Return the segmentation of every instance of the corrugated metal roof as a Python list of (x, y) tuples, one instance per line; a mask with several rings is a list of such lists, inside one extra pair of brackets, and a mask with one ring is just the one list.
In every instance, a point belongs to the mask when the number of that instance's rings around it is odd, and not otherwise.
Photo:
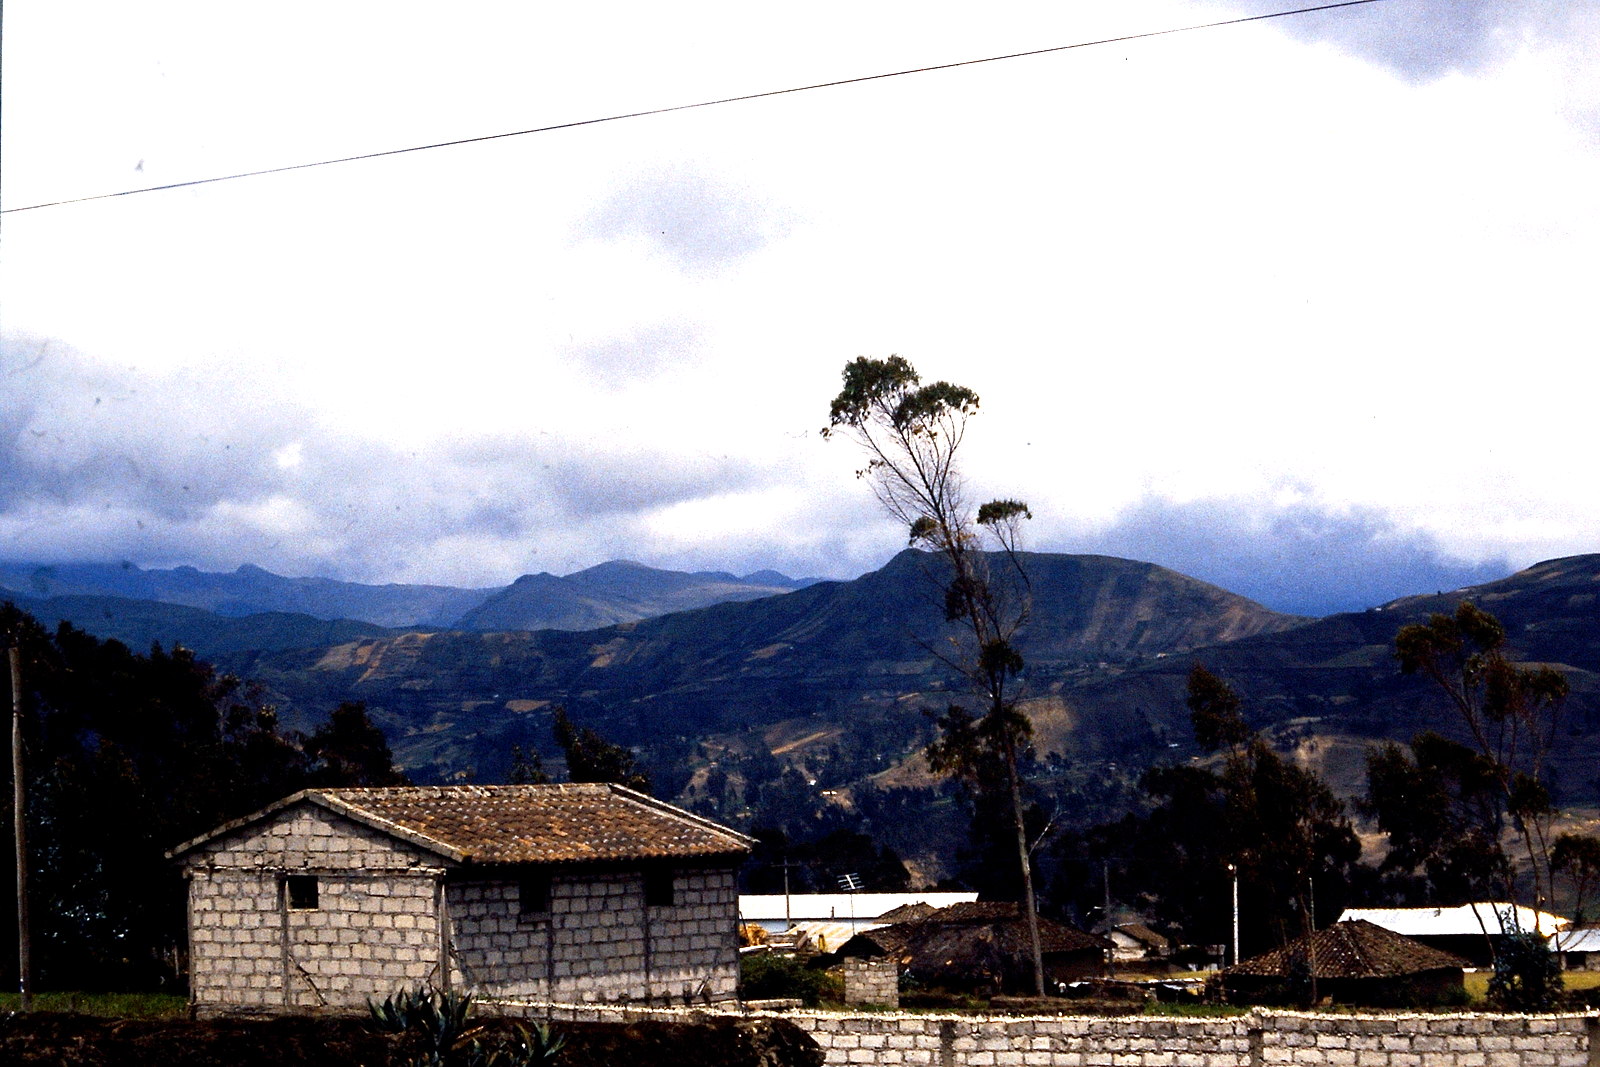
[(407, 787), (305, 790), (173, 850), (176, 857), (297, 803), (314, 804), (459, 862), (479, 864), (556, 863), (663, 858), (691, 858), (736, 855), (747, 851), (753, 842), (747, 836), (619, 785), (570, 783), (550, 785)]
[(1561, 930), (1551, 938), (1551, 946), (1553, 950), (1563, 952), (1600, 952), (1600, 928), (1584, 927), (1585, 928)]
[(976, 901), (977, 892), (865, 893), (791, 894), (787, 897), (783, 894), (740, 894), (739, 901), (740, 917), (747, 922), (782, 921), (787, 914), (794, 922), (821, 920), (873, 919), (899, 907), (917, 903), (928, 903), (937, 909), (961, 902)]
[(1339, 921), (1364, 920), (1402, 935), (1413, 937), (1432, 936), (1497, 935), (1514, 928), (1548, 936), (1571, 922), (1563, 917), (1524, 906), (1501, 902), (1481, 902), (1454, 907), (1438, 908), (1353, 908), (1343, 912)]
[(797, 923), (792, 929), (805, 937), (818, 952), (835, 952), (855, 935), (878, 927), (870, 922), (859, 923), (818, 921), (814, 922)]

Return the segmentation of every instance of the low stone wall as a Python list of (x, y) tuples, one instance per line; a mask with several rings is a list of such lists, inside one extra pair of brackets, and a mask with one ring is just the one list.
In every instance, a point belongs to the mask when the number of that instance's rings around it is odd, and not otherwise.
[(899, 1007), (898, 966), (891, 960), (856, 958), (846, 958), (842, 963), (844, 1003), (849, 1006), (870, 1006), (893, 1009)]
[[(915, 1067), (1280, 1067), (1600, 1067), (1600, 1020), (1592, 1015), (1474, 1015), (1454, 1014), (1338, 1015), (1257, 1010), (1242, 1016), (1199, 1018), (1148, 1016), (1092, 1017), (990, 1017), (888, 1013), (852, 1015), (802, 1011), (784, 1015), (820, 1044), (829, 1067), (864, 1064)], [(639, 1009), (524, 1004), (511, 1009), (538, 1019), (626, 1021), (658, 1014)]]

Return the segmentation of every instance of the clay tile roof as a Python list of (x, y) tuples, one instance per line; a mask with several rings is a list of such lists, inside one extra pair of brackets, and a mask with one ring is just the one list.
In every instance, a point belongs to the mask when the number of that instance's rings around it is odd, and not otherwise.
[(946, 923), (982, 923), (1015, 920), (1020, 917), (1020, 908), (1016, 902), (1006, 901), (970, 901), (957, 903), (935, 911), (929, 918)]
[(175, 856), (280, 809), (302, 801), (318, 805), (461, 862), (481, 864), (558, 863), (665, 858), (695, 858), (738, 855), (748, 851), (752, 840), (737, 832), (624, 787), (607, 784), (554, 784), (546, 785), (309, 789), (174, 850)]
[(879, 923), (888, 924), (907, 922), (928, 917), (939, 910), (932, 905), (925, 902), (915, 902), (901, 905), (881, 914), (874, 920)]
[(1341, 921), (1312, 934), (1309, 940), (1303, 937), (1272, 951), (1246, 960), (1225, 970), (1226, 974), (1272, 977), (1287, 976), (1296, 960), (1304, 961), (1309, 956), (1314, 962), (1314, 974), (1320, 979), (1395, 977), (1448, 968), (1463, 968), (1469, 965), (1467, 961), (1453, 954), (1436, 949), (1363, 920)]
[[(994, 945), (1000, 952), (1029, 952), (1025, 924), (1021, 918), (1019, 905), (1015, 902), (977, 901), (958, 903), (938, 910), (923, 918), (895, 923), (859, 935), (887, 955), (898, 957), (923, 953), (954, 955), (970, 954), (972, 945), (978, 942)], [(1110, 945), (1105, 939), (1041, 917), (1039, 921), (1041, 949), (1044, 953), (1078, 952), (1088, 950), (1102, 951)]]

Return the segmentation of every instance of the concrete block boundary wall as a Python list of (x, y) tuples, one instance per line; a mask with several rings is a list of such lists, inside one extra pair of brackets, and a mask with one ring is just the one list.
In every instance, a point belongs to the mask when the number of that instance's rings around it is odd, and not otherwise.
[(1600, 1017), (1591, 1014), (1535, 1015), (1445, 1014), (1347, 1015), (1258, 1010), (1239, 1016), (1202, 1018), (1153, 1016), (1091, 1017), (1063, 1016), (1013, 1017), (891, 1013), (841, 1014), (806, 1011), (778, 1014), (708, 1009), (654, 1009), (614, 1006), (499, 1002), (501, 1010), (539, 1020), (625, 1022), (648, 1018), (689, 1019), (714, 1015), (785, 1018), (808, 1032), (824, 1050), (826, 1066), (879, 1065), (902, 1067), (1299, 1067), (1600, 1067)]

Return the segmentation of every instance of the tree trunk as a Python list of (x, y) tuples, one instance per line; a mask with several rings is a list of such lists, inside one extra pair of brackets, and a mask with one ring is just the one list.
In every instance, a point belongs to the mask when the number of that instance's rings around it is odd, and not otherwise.
[(1031, 865), (1025, 827), (1015, 751), (1013, 747), (1008, 751), (1006, 760), (1009, 791), (1015, 829), (1022, 881), (1023, 897), (1022, 905), (1029, 937), (1035, 996), (1045, 997), (1045, 976), (1042, 958), (1042, 951)]

